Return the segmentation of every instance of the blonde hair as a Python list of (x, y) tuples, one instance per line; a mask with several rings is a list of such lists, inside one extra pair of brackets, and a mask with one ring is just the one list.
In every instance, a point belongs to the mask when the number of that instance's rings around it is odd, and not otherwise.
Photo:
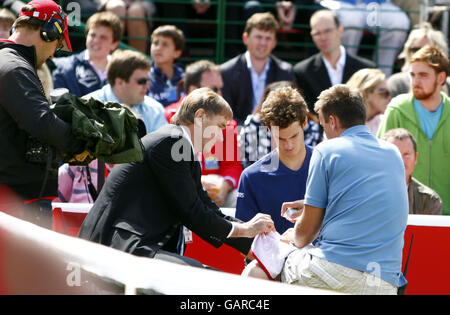
[(450, 66), (448, 58), (443, 51), (436, 46), (431, 46), (427, 45), (422, 48), (411, 57), (411, 63), (418, 62), (423, 62), (435, 70), (437, 74), (441, 72), (445, 72), (448, 77), (449, 71)]
[(374, 69), (366, 68), (358, 71), (353, 74), (346, 84), (351, 87), (358, 89), (361, 92), (366, 110), (366, 117), (371, 117), (371, 112), (372, 110), (367, 99), (369, 94), (373, 92), (378, 85), (385, 81), (386, 77), (384, 73), (378, 69)]
[(415, 48), (413, 46), (416, 41), (426, 38), (430, 40), (432, 45), (435, 45), (441, 49), (446, 56), (448, 56), (448, 48), (447, 41), (444, 35), (441, 31), (433, 29), (432, 25), (428, 22), (423, 22), (414, 28), (410, 33), (404, 45), (403, 51), (400, 53), (399, 58), (405, 58), (406, 65), (410, 62), (409, 58), (411, 57), (409, 53), (411, 48)]

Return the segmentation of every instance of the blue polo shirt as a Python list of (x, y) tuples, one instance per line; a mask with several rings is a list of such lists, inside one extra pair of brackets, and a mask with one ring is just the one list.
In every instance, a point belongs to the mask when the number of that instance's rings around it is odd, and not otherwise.
[(312, 148), (306, 144), (306, 155), (303, 163), (300, 169), (295, 171), (288, 168), (280, 161), (276, 150), (272, 151), (250, 166), (245, 169), (241, 175), (238, 190), (238, 196), (236, 206), (236, 217), (246, 222), (253, 218), (258, 213), (262, 213), (269, 214), (274, 222), (276, 230), (281, 234), (289, 228), (295, 226), (291, 222), (281, 216), (281, 206), (283, 202), (303, 199), (305, 192), (310, 159), (312, 154)]
[(406, 281), (401, 273), (403, 238), (408, 216), (408, 199), (404, 167), (400, 154), (394, 145), (375, 138), (366, 126), (360, 125), (345, 130), (339, 137), (322, 142), (317, 146), (312, 154), (304, 204), (325, 209), (325, 214), (316, 247), (310, 250), (311, 254), (338, 264), (375, 275), (396, 286), (402, 286)]

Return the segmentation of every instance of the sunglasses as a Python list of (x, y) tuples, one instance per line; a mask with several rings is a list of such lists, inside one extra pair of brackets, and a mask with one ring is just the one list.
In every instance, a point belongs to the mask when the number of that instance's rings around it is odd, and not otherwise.
[(376, 89), (376, 93), (380, 96), (386, 99), (390, 97), (391, 95), (389, 90), (384, 88), (382, 88), (377, 90)]
[(420, 50), (422, 47), (410, 47), (409, 50), (410, 53), (413, 54)]
[(150, 81), (150, 79), (148, 78), (138, 78), (140, 79), (135, 79), (137, 84), (139, 85), (143, 85), (148, 84), (146, 83)]
[(218, 93), (221, 89), (218, 87), (209, 87), (213, 92)]

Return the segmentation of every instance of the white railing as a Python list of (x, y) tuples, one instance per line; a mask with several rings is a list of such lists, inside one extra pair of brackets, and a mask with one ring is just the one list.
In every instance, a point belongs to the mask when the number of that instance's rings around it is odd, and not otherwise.
[(0, 212), (0, 292), (10, 294), (63, 294), (146, 293), (153, 293), (175, 295), (269, 295), (308, 294), (335, 294), (334, 292), (318, 290), (262, 280), (245, 278), (235, 275), (174, 264), (167, 262), (135, 256), (94, 243), (50, 231)]

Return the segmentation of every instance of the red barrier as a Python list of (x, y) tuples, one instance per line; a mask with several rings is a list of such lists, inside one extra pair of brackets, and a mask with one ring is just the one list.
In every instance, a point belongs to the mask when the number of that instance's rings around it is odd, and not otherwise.
[[(414, 235), (410, 259), (406, 277), (409, 282), (405, 294), (450, 294), (450, 270), (447, 266), (447, 262), (450, 261), (450, 247), (447, 243), (450, 238), (450, 216), (409, 215), (407, 228), (405, 234), (405, 240), (403, 252), (403, 271), (410, 246), (411, 236)], [(193, 234), (193, 242), (186, 245), (185, 255), (208, 265), (229, 273), (240, 274), (244, 267), (244, 258), (239, 252), (228, 246), (224, 245), (217, 249)], [(91, 205), (87, 204), (81, 205), (54, 204), (54, 230), (72, 236), (77, 235), (79, 228)], [(234, 216), (234, 208), (221, 209), (228, 215)]]
[(405, 232), (405, 243), (403, 251), (403, 268), (404, 268), (410, 245), (412, 235), (414, 235), (409, 263), (406, 276), (408, 283), (406, 291), (407, 295), (426, 294), (446, 294), (450, 294), (450, 270), (447, 264), (450, 260), (450, 247), (448, 244), (450, 237), (450, 217), (446, 216), (409, 215), (408, 226)]

